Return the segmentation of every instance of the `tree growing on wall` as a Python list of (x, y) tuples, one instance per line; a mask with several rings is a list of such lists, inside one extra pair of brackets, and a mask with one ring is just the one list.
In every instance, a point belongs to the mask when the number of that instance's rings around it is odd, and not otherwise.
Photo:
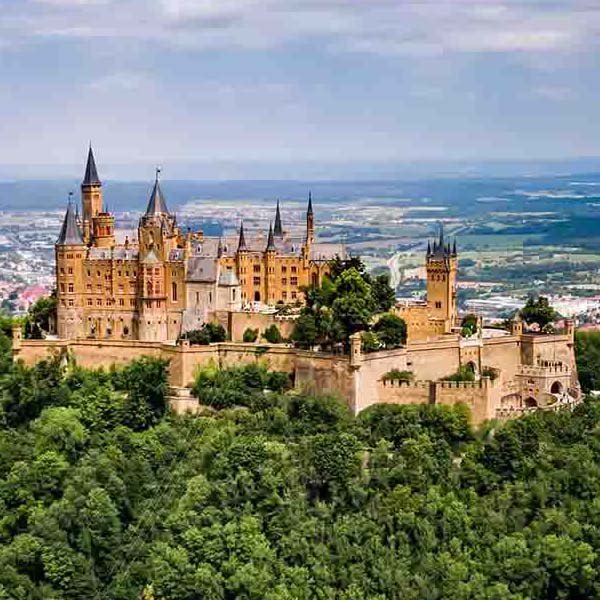
[(520, 313), (521, 318), (527, 323), (530, 324), (537, 323), (541, 329), (558, 318), (558, 314), (550, 304), (548, 298), (540, 295), (537, 299), (532, 296), (530, 296)]

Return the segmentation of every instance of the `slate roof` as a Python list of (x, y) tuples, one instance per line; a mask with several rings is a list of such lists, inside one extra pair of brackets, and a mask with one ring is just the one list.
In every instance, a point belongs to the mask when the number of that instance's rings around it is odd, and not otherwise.
[(160, 171), (157, 169), (156, 177), (154, 185), (147, 208), (145, 214), (146, 216), (159, 215), (166, 215), (170, 214), (163, 194), (160, 185), (158, 176)]
[(71, 202), (69, 201), (59, 236), (56, 242), (57, 245), (83, 245), (84, 243), (81, 232), (77, 224), (76, 216)]
[(86, 168), (82, 185), (86, 186), (89, 185), (101, 185), (98, 175), (94, 157), (91, 145), (90, 145), (88, 153)]

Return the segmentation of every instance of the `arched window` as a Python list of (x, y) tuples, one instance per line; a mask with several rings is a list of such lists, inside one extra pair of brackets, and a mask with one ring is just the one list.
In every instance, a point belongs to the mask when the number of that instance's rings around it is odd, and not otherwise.
[(177, 283), (173, 281), (171, 286), (172, 288), (172, 301), (175, 302), (177, 301)]

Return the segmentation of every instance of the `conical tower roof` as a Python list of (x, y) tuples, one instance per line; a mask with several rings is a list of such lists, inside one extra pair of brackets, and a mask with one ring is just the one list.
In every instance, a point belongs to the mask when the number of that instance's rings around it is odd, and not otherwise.
[(311, 191), (309, 191), (309, 195), (307, 211), (307, 215), (313, 215), (312, 199), (312, 195)]
[(70, 198), (69, 201), (59, 236), (56, 242), (56, 245), (83, 245), (84, 243), (79, 227), (78, 228), (75, 212)]
[(275, 221), (274, 228), (274, 232), (273, 232), (275, 236), (280, 238), (283, 237), (283, 232), (280, 211), (280, 207), (279, 198), (277, 201)]
[(101, 185), (101, 181), (99, 179), (96, 166), (92, 148), (90, 143), (88, 154), (85, 172), (84, 177), (82, 184), (84, 186)]
[(266, 249), (267, 252), (274, 251), (276, 250), (274, 240), (274, 234), (272, 224), (271, 222), (269, 226), (268, 239)]
[(244, 232), (244, 228), (243, 219), (241, 222), (240, 228), (240, 232), (238, 246), (238, 252), (241, 251), (246, 251), (248, 250), (245, 239)]
[(160, 186), (159, 179), (160, 169), (156, 168), (156, 176), (154, 185), (146, 211), (146, 216), (160, 215), (169, 214), (165, 199)]

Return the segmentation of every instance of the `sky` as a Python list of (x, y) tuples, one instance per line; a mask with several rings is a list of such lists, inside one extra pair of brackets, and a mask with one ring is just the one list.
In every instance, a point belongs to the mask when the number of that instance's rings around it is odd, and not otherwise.
[(0, 165), (59, 166), (80, 165), (91, 139), (99, 163), (116, 172), (125, 165), (139, 172), (200, 163), (222, 165), (251, 164), (407, 163), (424, 160), (553, 159), (600, 155), (600, 2), (596, 0), (415, 1), (395, 0), (0, 0)]

